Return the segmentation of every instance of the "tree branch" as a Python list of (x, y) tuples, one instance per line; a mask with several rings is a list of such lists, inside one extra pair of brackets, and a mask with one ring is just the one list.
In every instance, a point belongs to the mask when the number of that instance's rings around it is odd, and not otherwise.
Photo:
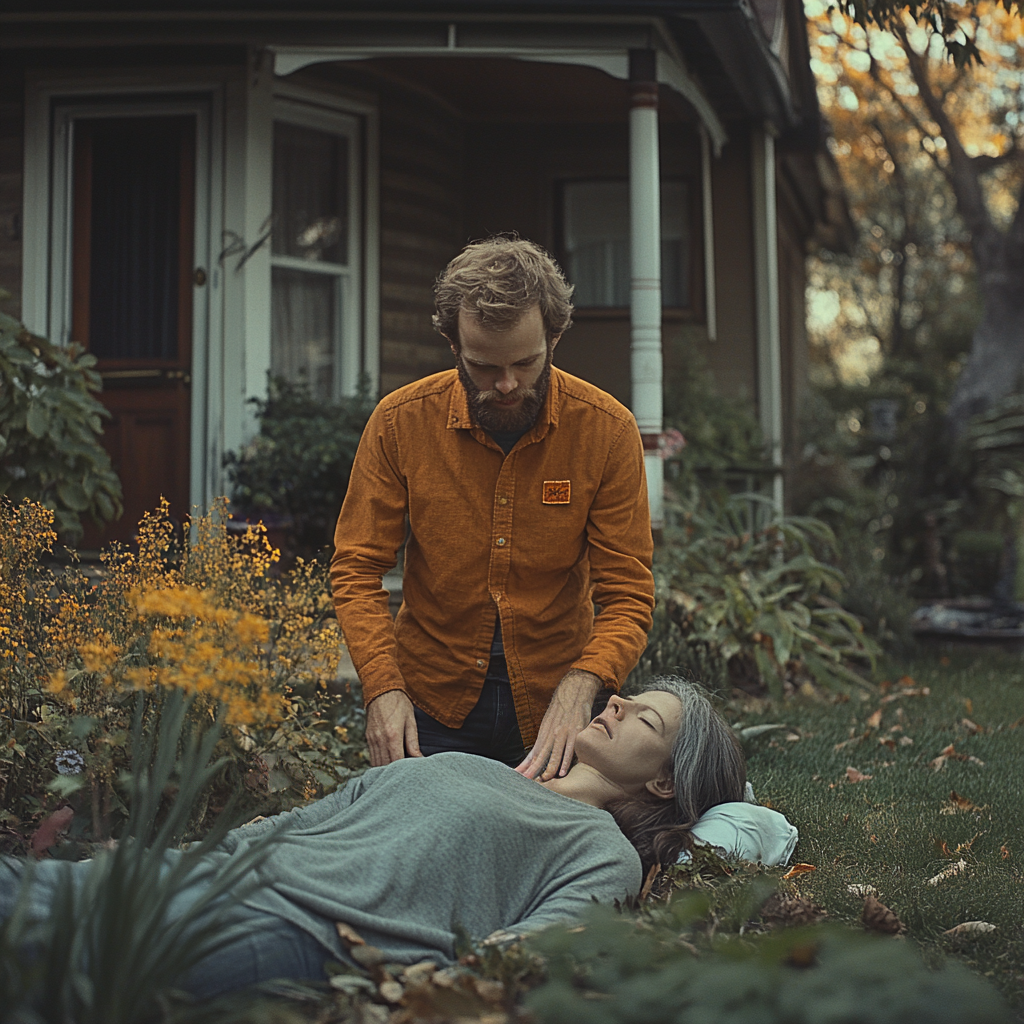
[[(922, 140), (926, 138), (931, 139), (935, 138), (913, 111), (896, 92), (890, 83), (884, 81), (878, 64), (872, 56), (869, 71), (872, 80), (887, 93), (890, 99), (899, 109), (903, 115), (921, 135)], [(939, 157), (936, 149), (929, 150), (922, 146), (938, 170), (946, 178), (947, 172)]]
[(904, 28), (900, 27), (896, 32), (906, 55), (909, 69), (929, 116), (937, 124), (946, 144), (949, 160), (943, 171), (955, 194), (959, 210), (975, 242), (976, 256), (980, 251), (979, 244), (994, 230), (985, 202), (978, 172), (963, 147), (956, 129), (944, 106), (942, 99), (935, 95), (929, 75), (927, 59), (918, 55), (910, 45)]

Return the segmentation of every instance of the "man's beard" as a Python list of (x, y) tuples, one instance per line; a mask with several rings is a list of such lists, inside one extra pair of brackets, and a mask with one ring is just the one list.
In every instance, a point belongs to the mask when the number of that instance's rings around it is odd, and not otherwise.
[(510, 394), (520, 397), (520, 403), (513, 408), (504, 409), (492, 403), (496, 400), (503, 400), (509, 397), (496, 389), (483, 391), (471, 379), (460, 353), (456, 353), (456, 362), (459, 378), (466, 392), (470, 410), (477, 424), (488, 432), (507, 433), (527, 430), (533, 425), (544, 402), (549, 388), (553, 349), (549, 345), (543, 369), (531, 388), (518, 388)]

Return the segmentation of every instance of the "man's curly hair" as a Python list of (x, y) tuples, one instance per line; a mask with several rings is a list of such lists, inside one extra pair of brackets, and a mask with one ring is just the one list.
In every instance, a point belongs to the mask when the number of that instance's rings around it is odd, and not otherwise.
[(573, 286), (569, 285), (553, 258), (538, 244), (514, 235), (496, 235), (467, 246), (449, 264), (434, 284), (436, 312), (432, 319), (434, 328), (459, 348), (458, 321), (460, 310), (464, 310), (486, 329), (500, 331), (511, 329), (532, 306), (539, 305), (548, 341), (561, 334), (571, 326)]

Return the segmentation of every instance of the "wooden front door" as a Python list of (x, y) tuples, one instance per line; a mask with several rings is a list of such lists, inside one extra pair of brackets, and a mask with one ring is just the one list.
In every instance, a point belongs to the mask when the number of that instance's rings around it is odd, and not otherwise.
[(170, 502), (172, 515), (181, 521), (189, 512), (192, 321), (192, 290), (204, 281), (193, 279), (195, 205), (195, 115), (83, 118), (75, 121), (73, 158), (72, 337), (96, 356), (104, 387), (100, 398), (113, 417), (104, 424), (103, 442), (123, 485), (123, 518), (101, 530), (89, 522), (81, 546), (92, 549), (113, 540), (130, 541), (144, 512), (157, 508), (163, 495)]

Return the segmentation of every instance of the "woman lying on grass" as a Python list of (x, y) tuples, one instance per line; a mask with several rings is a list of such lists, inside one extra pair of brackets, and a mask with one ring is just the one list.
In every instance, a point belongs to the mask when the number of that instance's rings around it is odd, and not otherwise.
[[(650, 864), (671, 862), (692, 845), (691, 830), (703, 812), (720, 803), (743, 800), (746, 768), (731, 732), (697, 687), (674, 677), (661, 677), (635, 698), (615, 697), (576, 739), (577, 762), (566, 776), (540, 784), (497, 762), (456, 752), (403, 760), (370, 770), (339, 791), (309, 806), (236, 829), (212, 852), (202, 857), (166, 916), (172, 921), (196, 902), (218, 874), (270, 832), (283, 831), (257, 866), (232, 887), (233, 900), (217, 900), (210, 912), (221, 913), (218, 946), (190, 970), (183, 986), (195, 996), (208, 997), (274, 978), (323, 979), (326, 959), (348, 959), (337, 925), (349, 926), (393, 963), (453, 962), (459, 933), (478, 940), (497, 933), (516, 935), (580, 915), (594, 899), (608, 903), (638, 893)], [(44, 861), (36, 866), (31, 885), (31, 913), (45, 914), (65, 872), (76, 872), (75, 885), (89, 872), (89, 862)], [(0, 916), (9, 916), (17, 896), (20, 864), (7, 859), (0, 866)], [(187, 854), (175, 849), (164, 854), (169, 866)]]

